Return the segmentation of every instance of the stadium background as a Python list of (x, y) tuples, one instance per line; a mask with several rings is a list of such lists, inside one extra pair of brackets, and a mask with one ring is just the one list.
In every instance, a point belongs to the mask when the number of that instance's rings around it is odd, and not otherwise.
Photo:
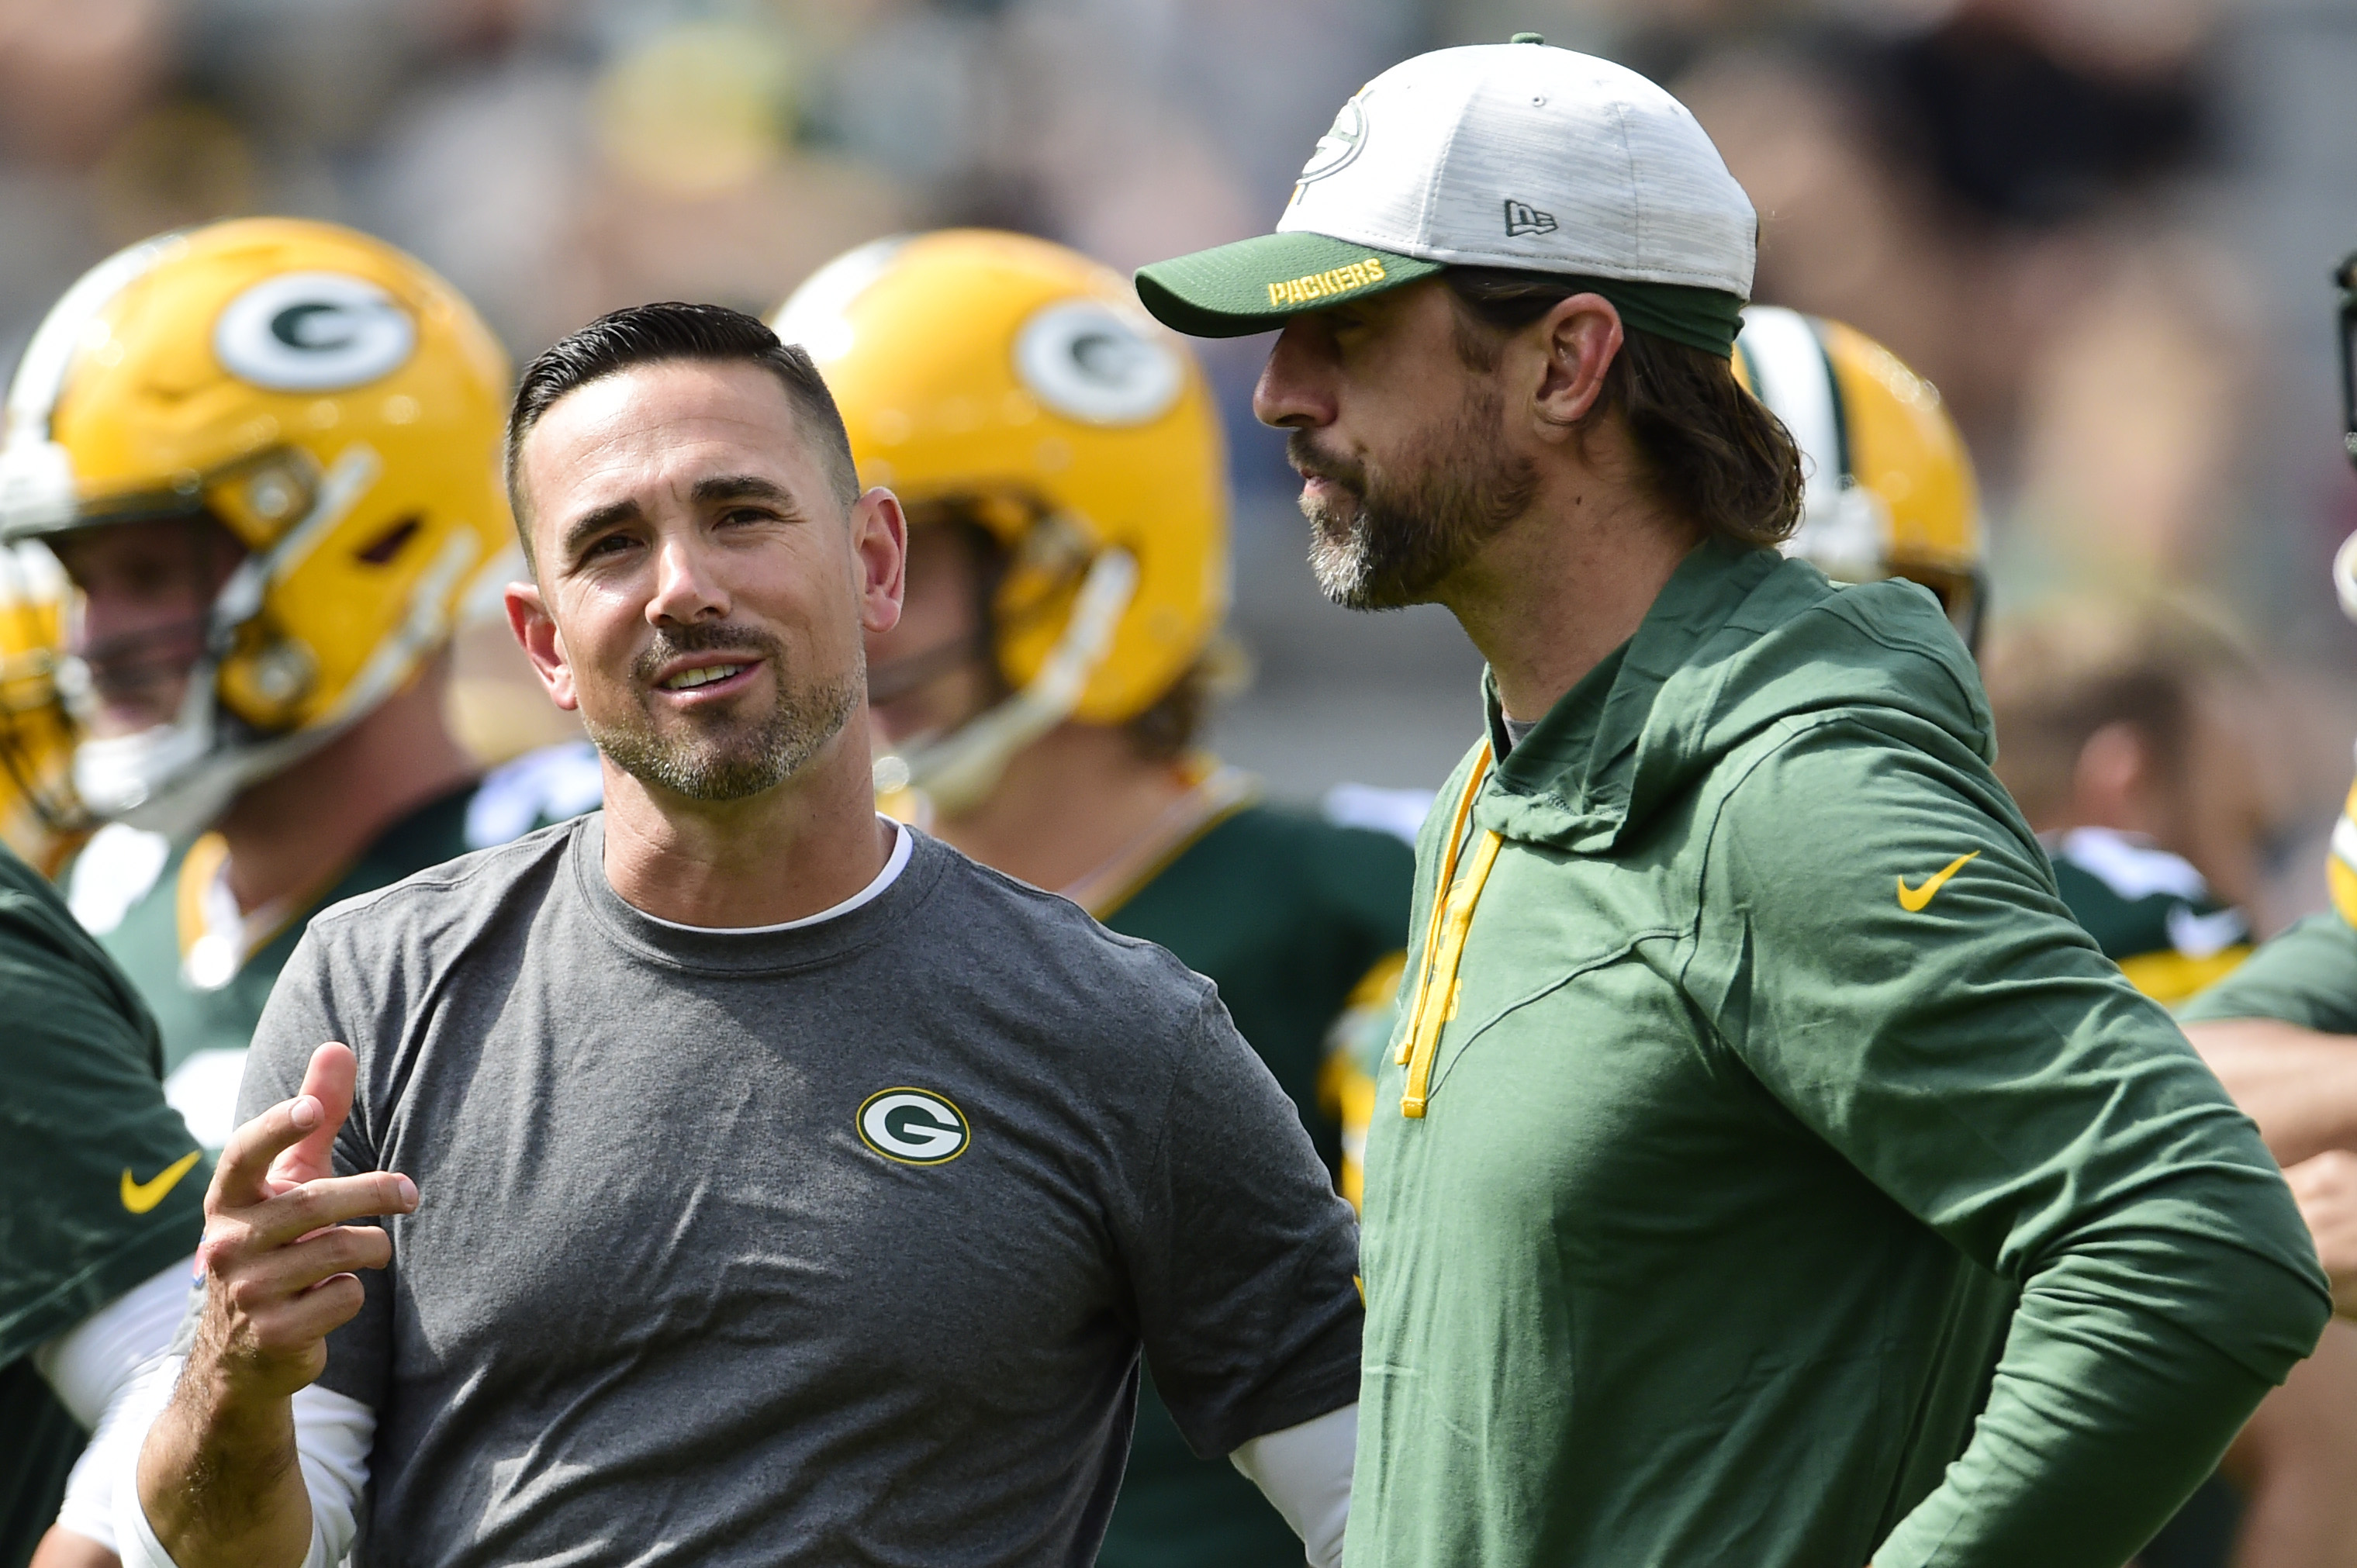
[[(1764, 214), (1759, 297), (1841, 317), (1881, 338), (1943, 390), (1975, 446), (1995, 535), (1997, 613), (2089, 585), (2175, 586), (2210, 598), (2257, 639), (2267, 659), (2266, 758), (2276, 826), (2262, 929), (2323, 903), (2321, 852), (2357, 736), (2357, 635), (2334, 612), (2326, 564), (2357, 521), (2357, 486), (2338, 443), (2329, 267), (2357, 241), (2356, 5), (2321, 0), (0, 0), (0, 358), (11, 361), (48, 303), (94, 260), (156, 230), (236, 213), (308, 213), (365, 227), (423, 256), (473, 297), (520, 359), (604, 308), (661, 297), (706, 298), (764, 310), (833, 252), (877, 234), (963, 221), (1029, 229), (1125, 267), (1264, 230), (1334, 106), (1379, 69), (1417, 49), (1533, 29), (1646, 70), (1695, 107)], [(1338, 780), (1430, 787), (1469, 734), (1477, 657), (1441, 611), (1357, 618), (1324, 606), (1308, 580), (1279, 440), (1252, 422), (1246, 401), (1264, 341), (1209, 345), (1237, 469), (1237, 629), (1256, 672), (1217, 725), (1221, 750), (1288, 796), (1312, 796)], [(493, 628), (461, 647), (466, 730), (498, 757), (564, 733)]]

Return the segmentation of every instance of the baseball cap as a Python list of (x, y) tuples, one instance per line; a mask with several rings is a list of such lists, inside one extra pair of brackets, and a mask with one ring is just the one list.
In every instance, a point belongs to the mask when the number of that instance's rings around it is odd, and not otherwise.
[(1626, 325), (1723, 355), (1730, 354), (1753, 278), (1758, 221), (1751, 203), (1692, 113), (1664, 90), (1628, 69), (1521, 34), (1510, 44), (1450, 48), (1416, 56), (1382, 73), (1346, 102), (1306, 164), (1275, 232), (1146, 266), (1135, 276), (1141, 302), (1168, 327), (1197, 337), (1238, 336), (1279, 328), (1287, 316), (1381, 293), (1457, 264), (1577, 275), (1617, 306)]

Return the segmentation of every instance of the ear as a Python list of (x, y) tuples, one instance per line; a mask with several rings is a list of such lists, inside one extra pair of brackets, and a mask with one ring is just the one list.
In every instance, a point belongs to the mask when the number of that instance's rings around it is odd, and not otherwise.
[(509, 585), (503, 593), (503, 604), (511, 631), (554, 703), (567, 712), (576, 710), (578, 704), (574, 678), (560, 633), (536, 583), (520, 582)]
[(863, 630), (871, 633), (889, 632), (899, 622), (904, 595), (907, 552), (907, 526), (904, 512), (895, 494), (880, 486), (867, 489), (852, 507), (849, 521)]
[(2142, 828), (2147, 791), (2152, 781), (2153, 757), (2144, 734), (2132, 723), (2115, 720), (2094, 730), (2083, 745), (2073, 769), (2073, 792), (2081, 818), (2104, 825), (2129, 829)]
[(1535, 343), (1544, 356), (1534, 399), (1534, 411), (1544, 439), (1566, 439), (1595, 406), (1601, 394), (1607, 372), (1623, 345), (1623, 328), (1616, 308), (1599, 295), (1583, 292), (1558, 302), (1535, 327)]

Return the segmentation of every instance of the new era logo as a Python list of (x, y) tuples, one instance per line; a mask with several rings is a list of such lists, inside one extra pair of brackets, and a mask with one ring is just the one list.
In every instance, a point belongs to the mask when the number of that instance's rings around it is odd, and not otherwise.
[(1539, 210), (1523, 202), (1510, 199), (1504, 201), (1505, 233), (1510, 237), (1552, 232), (1557, 229), (1557, 221), (1552, 214)]

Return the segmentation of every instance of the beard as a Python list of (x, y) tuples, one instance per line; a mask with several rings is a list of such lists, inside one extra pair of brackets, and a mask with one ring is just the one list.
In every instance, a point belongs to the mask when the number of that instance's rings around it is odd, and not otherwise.
[[(790, 684), (783, 646), (774, 637), (745, 627), (697, 625), (656, 632), (653, 641), (634, 659), (630, 687), (636, 711), (617, 719), (593, 719), (583, 710), (585, 727), (600, 752), (638, 780), (690, 799), (716, 803), (741, 800), (770, 789), (802, 769), (844, 726), (865, 696), (865, 652), (855, 648), (853, 670), (836, 679), (800, 687)], [(748, 719), (726, 711), (681, 716), (677, 732), (665, 734), (650, 695), (662, 665), (686, 654), (720, 650), (758, 652), (776, 674), (779, 695), (768, 714)]]
[(1530, 459), (1507, 451), (1499, 431), (1501, 399), (1485, 386), (1469, 395), (1454, 418), (1442, 423), (1412, 447), (1405, 463), (1379, 467), (1318, 449), (1308, 431), (1296, 428), (1287, 438), (1287, 460), (1303, 476), (1323, 478), (1347, 493), (1342, 500), (1302, 495), (1299, 505), (1312, 526), (1308, 562), (1321, 589), (1331, 601), (1349, 609), (1388, 609), (1429, 601), (1434, 588), (1528, 508), (1539, 486), (1537, 468)]

